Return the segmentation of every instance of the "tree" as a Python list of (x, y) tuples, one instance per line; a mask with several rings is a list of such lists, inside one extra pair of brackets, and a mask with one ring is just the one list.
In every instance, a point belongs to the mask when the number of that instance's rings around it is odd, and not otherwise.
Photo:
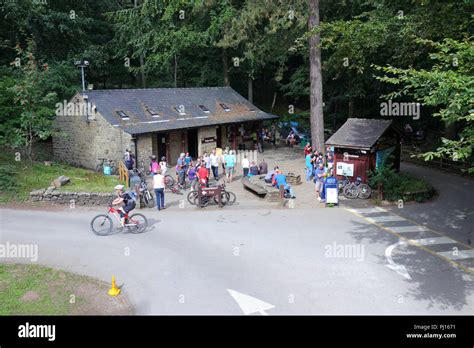
[[(429, 70), (409, 68), (405, 69), (388, 66), (383, 67), (377, 66), (377, 69), (387, 74), (377, 79), (398, 86), (402, 84), (401, 88), (387, 95), (388, 98), (398, 98), (402, 96), (411, 96), (423, 105), (435, 107), (439, 110), (432, 115), (438, 117), (448, 125), (458, 125), (461, 130), (457, 139), (442, 138), (442, 145), (434, 151), (426, 152), (421, 156), (430, 161), (433, 157), (448, 157), (455, 161), (468, 159), (472, 156), (474, 143), (474, 112), (472, 103), (474, 99), (474, 47), (470, 38), (460, 41), (449, 39), (439, 42), (423, 39), (417, 39), (418, 44), (432, 46), (436, 51), (429, 56), (435, 63)], [(468, 170), (474, 173), (474, 166)]]
[(32, 157), (32, 146), (37, 139), (45, 139), (51, 136), (53, 131), (51, 125), (54, 115), (53, 103), (57, 93), (49, 92), (45, 86), (45, 82), (48, 77), (48, 66), (45, 64), (39, 65), (34, 56), (34, 42), (30, 39), (25, 50), (18, 45), (17, 50), (20, 59), (19, 74), (16, 80), (16, 85), (10, 89), (14, 92), (14, 101), (21, 107), (19, 117), (19, 124), (17, 128), (12, 129), (11, 140), (14, 145), (22, 146), (26, 155), (30, 160)]
[(310, 118), (312, 143), (312, 147), (325, 153), (324, 138), (323, 98), (322, 74), (321, 63), (321, 52), (320, 43), (321, 41), (319, 29), (320, 22), (319, 13), (319, 0), (309, 0), (309, 10), (308, 29), (311, 33), (309, 39), (309, 47), (310, 53), (309, 57), (310, 65), (310, 105), (311, 109), (310, 114)]

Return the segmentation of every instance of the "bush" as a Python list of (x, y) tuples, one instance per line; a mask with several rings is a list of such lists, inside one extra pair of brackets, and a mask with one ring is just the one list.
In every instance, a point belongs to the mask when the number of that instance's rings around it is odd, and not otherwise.
[(413, 201), (422, 202), (431, 198), (434, 194), (434, 190), (426, 181), (415, 178), (407, 174), (398, 172), (390, 166), (383, 166), (382, 168), (374, 172), (369, 172), (369, 177), (368, 181), (370, 186), (374, 189), (377, 189), (378, 185), (382, 184), (384, 196), (385, 199), (391, 201), (396, 201), (401, 199), (405, 201)]
[(15, 174), (17, 173), (16, 168), (14, 165), (10, 164), (3, 164), (1, 165), (0, 166), (0, 192), (9, 192), (14, 191), (16, 187)]

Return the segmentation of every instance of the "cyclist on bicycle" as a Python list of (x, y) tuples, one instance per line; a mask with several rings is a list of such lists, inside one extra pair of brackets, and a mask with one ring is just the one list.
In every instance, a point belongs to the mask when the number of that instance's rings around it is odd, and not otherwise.
[(135, 200), (129, 192), (124, 192), (124, 185), (115, 185), (115, 189), (117, 196), (117, 197), (112, 203), (112, 205), (118, 205), (122, 203), (123, 203), (123, 205), (119, 210), (121, 220), (121, 224), (123, 227), (126, 223), (125, 215), (129, 215), (127, 214), (134, 209), (136, 205)]

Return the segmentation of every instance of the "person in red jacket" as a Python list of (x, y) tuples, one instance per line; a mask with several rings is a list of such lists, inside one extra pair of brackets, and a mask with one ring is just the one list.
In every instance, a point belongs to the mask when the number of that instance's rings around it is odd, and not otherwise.
[(197, 172), (197, 177), (199, 178), (199, 182), (203, 188), (208, 186), (208, 181), (209, 173), (205, 165), (201, 165)]

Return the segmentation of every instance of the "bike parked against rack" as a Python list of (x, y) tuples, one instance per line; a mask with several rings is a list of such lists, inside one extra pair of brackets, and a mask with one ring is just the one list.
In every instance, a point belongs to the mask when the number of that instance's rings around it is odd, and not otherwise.
[(357, 177), (355, 182), (351, 183), (345, 185), (343, 189), (343, 194), (346, 198), (353, 199), (357, 198), (364, 199), (368, 199), (371, 195), (372, 191), (369, 185), (362, 183), (362, 179), (359, 177)]

